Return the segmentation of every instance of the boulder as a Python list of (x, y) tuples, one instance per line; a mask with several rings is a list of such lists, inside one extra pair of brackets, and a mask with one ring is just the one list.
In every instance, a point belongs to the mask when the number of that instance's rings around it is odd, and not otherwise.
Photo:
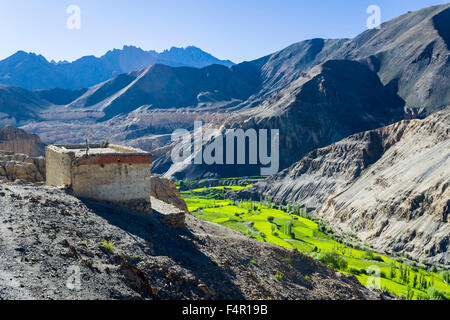
[(151, 196), (151, 201), (153, 213), (163, 224), (172, 228), (185, 228), (185, 211), (182, 210), (172, 205)]
[(176, 186), (174, 183), (167, 179), (157, 175), (152, 175), (151, 182), (151, 191), (150, 195), (155, 198), (173, 206), (186, 213), (189, 213), (187, 206)]

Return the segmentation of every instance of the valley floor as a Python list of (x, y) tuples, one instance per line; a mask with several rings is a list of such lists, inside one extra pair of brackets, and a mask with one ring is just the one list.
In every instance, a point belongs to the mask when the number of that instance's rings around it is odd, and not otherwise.
[(219, 186), (188, 189), (185, 185), (181, 193), (193, 215), (203, 220), (212, 222), (237, 231), (258, 241), (272, 243), (287, 249), (295, 249), (314, 258), (324, 262), (343, 273), (352, 274), (364, 285), (384, 290), (392, 294), (409, 299), (429, 299), (450, 298), (450, 286), (448, 282), (448, 271), (443, 270), (439, 273), (435, 266), (424, 265), (406, 256), (391, 257), (385, 254), (374, 253), (366, 244), (359, 243), (355, 235), (346, 235), (345, 239), (339, 235), (335, 235), (332, 229), (324, 224), (319, 220), (306, 214), (299, 206), (278, 206), (268, 201), (262, 203), (246, 201), (229, 200), (228, 195), (236, 190), (241, 190), (252, 185), (237, 186)]

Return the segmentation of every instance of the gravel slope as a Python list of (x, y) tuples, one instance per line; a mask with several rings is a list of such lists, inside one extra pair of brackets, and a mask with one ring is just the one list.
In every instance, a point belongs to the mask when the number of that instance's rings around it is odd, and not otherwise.
[[(233, 231), (188, 216), (186, 220), (187, 226), (185, 230), (168, 229), (150, 215), (129, 212), (100, 203), (81, 201), (59, 190), (37, 187), (1, 184), (0, 189), (0, 299), (233, 299), (377, 299), (381, 296), (361, 286), (354, 277), (338, 274), (331, 269), (299, 253), (251, 240)], [(112, 239), (116, 247), (112, 253), (102, 249), (100, 245), (104, 239)], [(283, 274), (283, 280), (278, 280), (273, 276), (277, 273)], [(80, 282), (72, 281), (76, 275), (79, 269)], [(76, 289), (69, 289), (70, 284), (74, 284)], [(307, 274), (310, 280), (304, 279)]]

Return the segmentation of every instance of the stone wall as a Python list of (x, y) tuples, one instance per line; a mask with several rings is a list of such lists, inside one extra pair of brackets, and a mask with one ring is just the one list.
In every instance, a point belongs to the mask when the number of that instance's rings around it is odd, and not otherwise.
[(114, 203), (114, 205), (125, 206), (133, 210), (150, 213), (152, 212), (150, 197), (151, 185), (151, 176), (150, 167), (152, 160), (152, 156), (142, 150), (113, 145), (90, 145), (87, 153), (84, 145), (70, 145), (50, 146), (46, 148), (47, 176), (47, 186), (68, 186), (74, 196), (86, 199)]
[(57, 187), (66, 185), (67, 186), (71, 185), (72, 181), (71, 175), (72, 159), (73, 161), (72, 155), (58, 152), (54, 146), (47, 146), (45, 150), (46, 152), (46, 184), (49, 186), (57, 186)]
[(105, 201), (120, 202), (149, 199), (150, 191), (150, 164), (142, 163), (116, 163), (114, 164), (99, 164), (77, 165), (72, 168), (72, 189), (75, 196), (84, 198)]

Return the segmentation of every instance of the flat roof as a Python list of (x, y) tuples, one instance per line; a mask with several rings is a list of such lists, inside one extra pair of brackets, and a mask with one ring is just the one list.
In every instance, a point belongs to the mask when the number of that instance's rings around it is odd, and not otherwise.
[[(140, 149), (111, 144), (106, 145), (96, 144), (88, 145), (88, 156), (103, 155), (122, 155), (120, 156), (129, 155), (151, 155), (151, 154)], [(86, 157), (86, 145), (52, 145), (47, 147), (51, 148), (57, 152), (67, 154), (73, 154), (77, 158)]]
[[(108, 154), (118, 154), (118, 153), (122, 154), (121, 152), (117, 152), (117, 151), (111, 148), (89, 148), (88, 153), (89, 155)], [(81, 157), (85, 155), (86, 155), (86, 148), (80, 148), (74, 149), (76, 148), (72, 149), (66, 149), (67, 151), (75, 153), (76, 158), (77, 157)]]

